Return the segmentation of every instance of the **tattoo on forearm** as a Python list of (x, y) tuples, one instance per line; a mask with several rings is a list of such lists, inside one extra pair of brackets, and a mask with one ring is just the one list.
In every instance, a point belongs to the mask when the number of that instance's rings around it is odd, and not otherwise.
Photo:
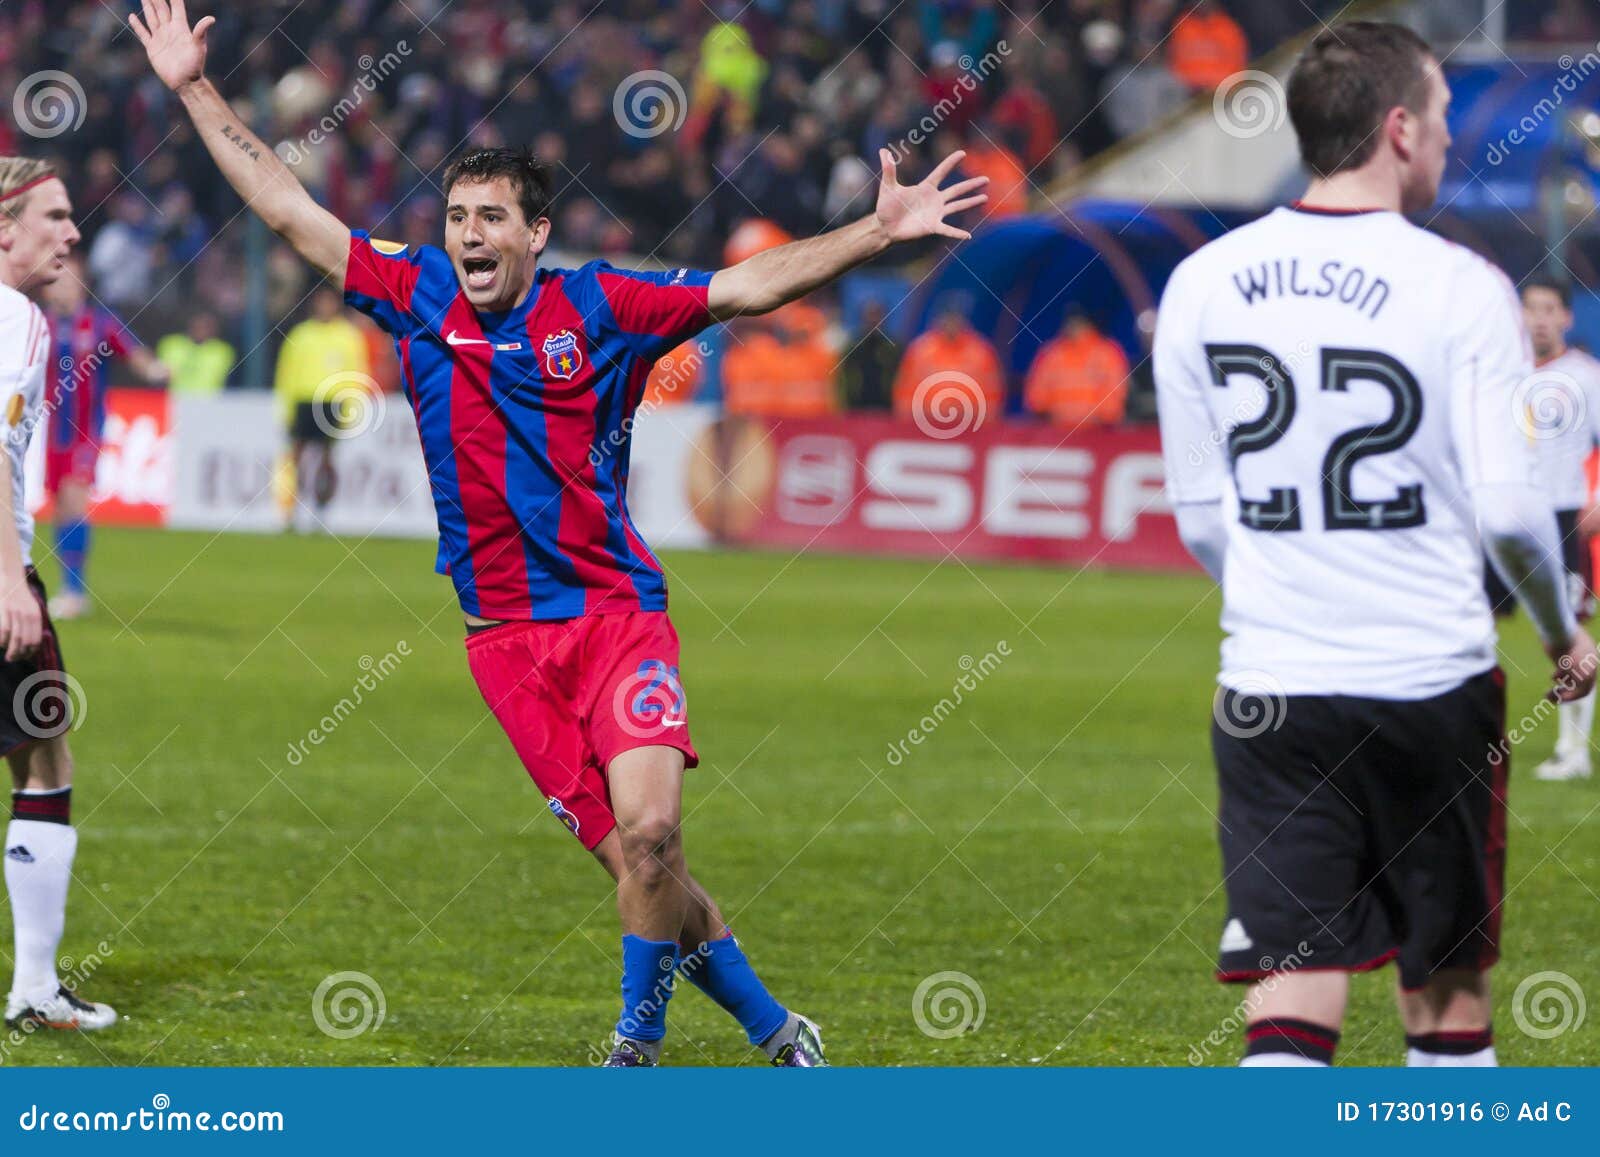
[(224, 136), (252, 159), (256, 161), (260, 161), (260, 150), (254, 146), (242, 132), (231, 125), (224, 125), (222, 131)]

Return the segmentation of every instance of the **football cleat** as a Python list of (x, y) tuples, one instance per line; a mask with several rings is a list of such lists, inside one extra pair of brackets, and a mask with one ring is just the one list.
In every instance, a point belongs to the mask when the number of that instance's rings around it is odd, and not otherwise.
[(30, 1002), (13, 993), (8, 996), (5, 1018), (7, 1028), (18, 1029), (30, 1024), (37, 1027), (59, 1030), (91, 1031), (108, 1028), (117, 1021), (117, 1013), (109, 1005), (83, 1000), (63, 985), (55, 995), (42, 1001)]
[(1544, 781), (1564, 781), (1589, 778), (1592, 773), (1591, 762), (1586, 753), (1558, 753), (1538, 765), (1535, 771), (1535, 778)]
[(90, 611), (90, 603), (85, 595), (64, 592), (49, 599), (48, 608), (51, 619), (59, 621), (69, 621), (86, 617)]
[(617, 1037), (614, 1042), (612, 1051), (601, 1067), (658, 1067), (658, 1061), (652, 1058), (634, 1042), (626, 1038)]
[(799, 1023), (793, 1039), (783, 1045), (771, 1059), (772, 1067), (829, 1067), (824, 1051), (820, 1030), (816, 1024), (803, 1016), (795, 1015)]

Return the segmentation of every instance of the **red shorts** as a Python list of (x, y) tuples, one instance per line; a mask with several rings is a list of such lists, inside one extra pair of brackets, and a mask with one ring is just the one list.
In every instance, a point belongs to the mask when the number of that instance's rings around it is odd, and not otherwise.
[(559, 621), (511, 623), (470, 634), (465, 641), (469, 666), (478, 687), (552, 811), (590, 851), (616, 826), (605, 771), (611, 760), (623, 752), (645, 746), (670, 746), (683, 752), (689, 768), (699, 763), (688, 733), (685, 698), (679, 678), (679, 640), (665, 611), (612, 613)]
[(100, 446), (97, 442), (80, 441), (65, 447), (47, 447), (45, 461), (45, 484), (47, 493), (54, 495), (64, 481), (74, 480), (93, 485)]

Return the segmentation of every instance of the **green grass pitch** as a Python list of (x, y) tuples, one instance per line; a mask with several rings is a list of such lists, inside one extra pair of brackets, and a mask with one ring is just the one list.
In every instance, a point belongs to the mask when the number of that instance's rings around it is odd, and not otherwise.
[[(1232, 1064), (1239, 1047), (1229, 1020), (1240, 993), (1209, 979), (1222, 913), (1207, 728), (1216, 659), (1218, 597), (1202, 578), (772, 554), (668, 554), (693, 732), (705, 764), (688, 779), (686, 849), (777, 996), (821, 1022), (835, 1063), (863, 1065)], [(115, 1003), (124, 1020), (108, 1033), (7, 1040), (0, 1061), (13, 1064), (570, 1065), (592, 1063), (617, 1012), (617, 928), (605, 876), (547, 811), (469, 681), (453, 598), (425, 543), (101, 531), (91, 568), (99, 612), (62, 630), (68, 665), (88, 696), (83, 726), (73, 736), (81, 842), (63, 949), (88, 996)], [(1600, 783), (1539, 784), (1527, 773), (1554, 741), (1553, 719), (1514, 752), (1505, 954), (1497, 978), (1497, 1041), (1504, 1064), (1596, 1063), (1596, 1018), (1548, 1040), (1520, 1030), (1511, 1003), (1520, 979), (1552, 969), (1600, 997)], [(757, 1064), (736, 1025), (686, 985), (671, 1004), (667, 1064)], [(1403, 1055), (1386, 971), (1356, 979), (1343, 1063), (1395, 1064)], [(341, 972), (362, 972), (382, 990), (383, 1020), (357, 1035), (329, 1035), (313, 1011), (319, 984)], [(1506, 630), (1513, 719), (1532, 709), (1548, 668), (1523, 620)], [(321, 1018), (336, 1031), (360, 1026), (353, 997)]]

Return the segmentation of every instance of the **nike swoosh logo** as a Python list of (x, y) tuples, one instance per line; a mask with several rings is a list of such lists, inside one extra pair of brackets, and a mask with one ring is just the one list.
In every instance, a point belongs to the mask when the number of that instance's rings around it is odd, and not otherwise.
[(491, 344), (485, 339), (473, 339), (461, 337), (454, 331), (450, 331), (445, 334), (445, 339), (448, 345), (453, 346), (457, 346), (481, 344)]
[(677, 721), (663, 720), (661, 726), (666, 728), (681, 727), (685, 726), (686, 721)]

